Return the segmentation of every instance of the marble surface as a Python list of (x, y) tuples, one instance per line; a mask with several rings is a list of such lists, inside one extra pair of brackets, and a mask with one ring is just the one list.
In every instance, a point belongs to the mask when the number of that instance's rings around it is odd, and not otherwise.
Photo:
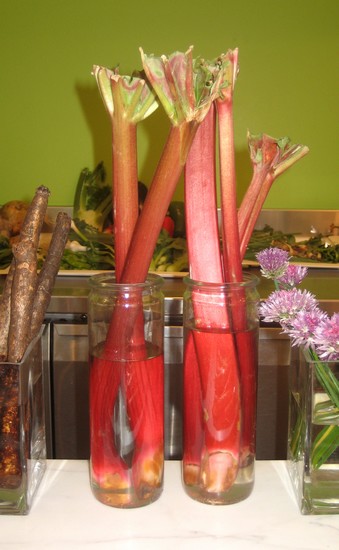
[(194, 501), (185, 494), (181, 484), (180, 461), (166, 461), (164, 491), (158, 501), (144, 508), (124, 510), (108, 507), (98, 502), (91, 493), (87, 461), (69, 460), (50, 460), (43, 480), (29, 516), (0, 516), (0, 550), (62, 550), (154, 550), (182, 550), (219, 549), (242, 550), (258, 549), (284, 550), (322, 550), (339, 548), (339, 515), (313, 516), (302, 516), (298, 509), (290, 486), (285, 463), (281, 461), (257, 461), (256, 466), (256, 478), (254, 490), (250, 497), (241, 503), (227, 506), (209, 506)]

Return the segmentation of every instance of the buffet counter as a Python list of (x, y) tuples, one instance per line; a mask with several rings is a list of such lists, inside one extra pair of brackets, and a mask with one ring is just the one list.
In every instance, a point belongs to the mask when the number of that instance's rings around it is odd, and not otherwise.
[(90, 491), (88, 462), (83, 460), (49, 460), (46, 472), (29, 515), (25, 516), (0, 516), (1, 550), (37, 550), (42, 549), (57, 550), (147, 550), (180, 550), (221, 549), (242, 550), (261, 549), (321, 550), (338, 548), (339, 534), (339, 515), (313, 516), (301, 516), (291, 489), (285, 461), (257, 461), (256, 466), (256, 480), (253, 492), (249, 498), (237, 504), (226, 506), (211, 506), (195, 502), (186, 495), (181, 486), (180, 461), (166, 461), (164, 491), (159, 500), (143, 508), (126, 510), (108, 507), (98, 502)]

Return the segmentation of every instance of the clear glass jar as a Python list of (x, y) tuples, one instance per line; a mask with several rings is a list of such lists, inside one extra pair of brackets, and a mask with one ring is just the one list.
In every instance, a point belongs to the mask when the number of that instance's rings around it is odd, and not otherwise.
[(161, 494), (163, 486), (164, 448), (164, 401), (163, 308), (162, 277), (149, 274), (145, 283), (130, 284), (116, 283), (114, 273), (91, 276), (88, 313), (90, 362), (90, 442), (91, 458), (90, 462), (92, 490), (97, 499), (107, 505), (124, 508), (140, 507), (155, 501)]
[(288, 445), (288, 469), (299, 508), (302, 514), (339, 514), (339, 361), (322, 361), (315, 358), (309, 350), (299, 350), (298, 359), (291, 363), (290, 372)]
[(40, 333), (29, 345), (20, 363), (0, 362), (0, 514), (26, 515), (30, 511), (34, 497), (44, 474), (46, 467), (46, 445), (43, 391), (42, 329)]
[(207, 504), (229, 504), (243, 500), (251, 493), (254, 482), (256, 409), (256, 389), (258, 354), (258, 332), (259, 326), (258, 307), (259, 297), (256, 289), (258, 278), (245, 273), (243, 283), (206, 283), (185, 278), (184, 307), (184, 451), (182, 469), (184, 487), (188, 495), (194, 499)]

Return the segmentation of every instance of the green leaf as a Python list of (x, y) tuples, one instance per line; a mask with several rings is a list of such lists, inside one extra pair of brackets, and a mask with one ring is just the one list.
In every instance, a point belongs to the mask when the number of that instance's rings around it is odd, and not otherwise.
[(331, 425), (322, 429), (316, 438), (314, 442), (312, 450), (311, 459), (312, 467), (316, 469), (320, 468), (328, 459), (332, 454), (339, 446), (339, 425)]
[(317, 377), (322, 386), (335, 406), (339, 409), (339, 381), (333, 373), (331, 369), (326, 362), (317, 361), (315, 364), (315, 368)]
[(128, 121), (135, 124), (143, 120), (153, 113), (157, 109), (158, 105), (155, 93), (149, 85), (147, 81), (142, 77), (141, 73), (137, 72), (130, 76), (119, 74), (118, 69), (111, 70), (105, 67), (95, 65), (93, 68), (93, 75), (95, 76), (100, 93), (107, 110), (112, 119), (114, 112), (119, 110), (120, 114), (125, 116)]
[(193, 46), (185, 52), (175, 52), (168, 56), (164, 55), (157, 57), (152, 54), (147, 56), (140, 47), (143, 66), (148, 79), (151, 84), (173, 125), (179, 125), (185, 122), (194, 121), (201, 122), (209, 110), (212, 101), (219, 96), (223, 85), (224, 67), (220, 57), (211, 62), (200, 58), (192, 59)]

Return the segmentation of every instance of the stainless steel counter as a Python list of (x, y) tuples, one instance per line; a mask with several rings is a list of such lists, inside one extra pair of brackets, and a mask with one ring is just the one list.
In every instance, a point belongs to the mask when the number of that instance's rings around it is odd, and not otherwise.
[[(87, 310), (87, 297), (89, 292), (88, 277), (82, 276), (75, 276), (71, 274), (57, 277), (53, 293), (48, 312), (52, 314), (59, 313), (86, 314)], [(306, 278), (301, 286), (316, 295), (322, 308), (330, 313), (339, 311), (339, 269), (322, 269), (310, 267)], [(182, 298), (184, 290), (184, 284), (182, 278), (165, 278), (163, 288), (165, 296), (165, 315), (173, 318), (182, 315)], [(258, 287), (259, 295), (264, 300), (273, 289), (273, 283), (265, 279), (260, 276), (260, 270), (256, 267), (246, 267), (246, 271), (255, 274), (261, 279)]]

